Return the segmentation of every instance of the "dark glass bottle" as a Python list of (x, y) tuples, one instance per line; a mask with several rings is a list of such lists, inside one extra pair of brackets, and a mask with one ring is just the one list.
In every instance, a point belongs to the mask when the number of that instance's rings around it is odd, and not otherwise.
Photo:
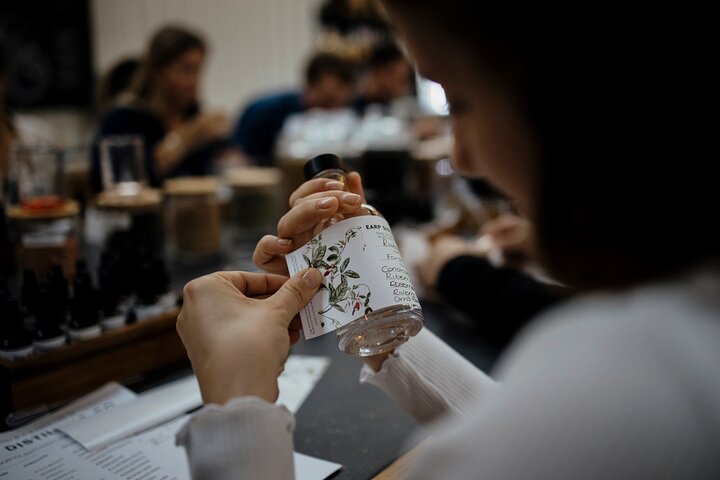
[(70, 303), (70, 294), (68, 282), (60, 265), (54, 264), (51, 268), (51, 270), (47, 280), (47, 287), (52, 299), (53, 304), (57, 310), (59, 324), (64, 326), (67, 322)]
[(170, 290), (170, 278), (163, 260), (159, 255), (152, 255), (141, 262), (138, 273), (136, 287), (136, 295), (137, 303), (135, 309), (137, 321), (142, 321), (164, 313), (171, 309), (175, 309), (175, 299)]
[(106, 251), (102, 256), (99, 271), (98, 270), (100, 308), (102, 312), (101, 326), (103, 330), (109, 331), (122, 327), (126, 322), (126, 317), (120, 305), (123, 300), (121, 271), (119, 267), (120, 260)]
[(15, 360), (27, 357), (33, 353), (32, 341), (29, 333), (25, 328), (19, 306), (17, 301), (11, 296), (6, 284), (5, 280), (0, 278), (0, 358), (8, 360)]
[(33, 316), (39, 301), (40, 287), (35, 272), (30, 269), (25, 269), (23, 272), (23, 280), (20, 294), (22, 307), (22, 313), (26, 316)]
[(52, 293), (48, 286), (41, 286), (38, 297), (38, 302), (34, 309), (35, 323), (33, 335), (33, 345), (37, 352), (41, 352), (54, 349), (63, 346), (66, 342), (65, 336), (60, 326), (66, 321), (64, 305), (57, 295)]
[(76, 341), (95, 337), (101, 334), (101, 329), (99, 325), (100, 313), (98, 296), (92, 284), (92, 279), (85, 263), (83, 262), (78, 262), (73, 287), (73, 297), (71, 303), (71, 314), (68, 333), (70, 340)]

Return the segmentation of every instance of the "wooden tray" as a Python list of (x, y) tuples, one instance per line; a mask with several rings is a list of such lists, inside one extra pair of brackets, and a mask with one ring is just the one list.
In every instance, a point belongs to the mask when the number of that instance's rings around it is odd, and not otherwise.
[(110, 381), (123, 381), (170, 366), (187, 362), (186, 353), (175, 327), (179, 309), (139, 323), (128, 325), (120, 329), (104, 333), (99, 337), (68, 344), (58, 349), (34, 355), (26, 359), (11, 361), (0, 359), (0, 411), (3, 421), (8, 413), (33, 407), (48, 406), (67, 401), (88, 393)]

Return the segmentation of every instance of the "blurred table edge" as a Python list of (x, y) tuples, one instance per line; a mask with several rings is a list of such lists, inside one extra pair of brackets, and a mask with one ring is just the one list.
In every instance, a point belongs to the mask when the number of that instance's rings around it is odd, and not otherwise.
[(402, 480), (410, 478), (409, 474), (410, 474), (412, 466), (416, 459), (420, 454), (427, 440), (424, 440), (418, 444), (397, 459), (391, 464), (377, 475), (372, 478), (372, 480)]

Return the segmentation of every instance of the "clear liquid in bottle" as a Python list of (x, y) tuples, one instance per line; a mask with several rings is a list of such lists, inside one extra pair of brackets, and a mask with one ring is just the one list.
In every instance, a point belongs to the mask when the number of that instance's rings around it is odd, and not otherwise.
[[(364, 357), (385, 353), (404, 343), (411, 337), (417, 334), (423, 328), (423, 314), (417, 300), (406, 302), (400, 301), (362, 314), (336, 330), (337, 339), (340, 350), (351, 355)], [(306, 163), (304, 173), (307, 180), (318, 178), (329, 178), (343, 183), (347, 187), (347, 173), (340, 158), (332, 154), (324, 154), (315, 157)], [(376, 208), (362, 203), (359, 214), (349, 215), (345, 214), (342, 219), (363, 216), (369, 216), (383, 218)], [(405, 271), (399, 256), (391, 261), (399, 267), (390, 267)], [(362, 256), (367, 256), (367, 261), (373, 261), (372, 246), (367, 252), (363, 252)], [(386, 285), (378, 285), (378, 288), (390, 288)], [(412, 287), (408, 287), (412, 292)]]

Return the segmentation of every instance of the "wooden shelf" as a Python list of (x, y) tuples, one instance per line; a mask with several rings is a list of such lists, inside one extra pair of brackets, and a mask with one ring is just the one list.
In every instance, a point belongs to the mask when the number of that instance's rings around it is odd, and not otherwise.
[(0, 360), (0, 413), (4, 416), (11, 412), (22, 409), (68, 401), (79, 396), (84, 395), (110, 381), (123, 381), (173, 365), (187, 362), (185, 350), (175, 328), (176, 318), (180, 311), (176, 310), (142, 322), (129, 325), (117, 330), (105, 333), (98, 337), (69, 344), (58, 349), (34, 355), (26, 359), (15, 361)]

